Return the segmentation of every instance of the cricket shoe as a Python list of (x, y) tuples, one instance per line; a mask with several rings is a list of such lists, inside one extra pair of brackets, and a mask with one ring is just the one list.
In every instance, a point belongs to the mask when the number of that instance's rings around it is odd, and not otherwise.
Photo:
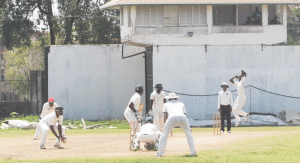
[(57, 148), (59, 149), (63, 149), (63, 147), (58, 144), (53, 146)]
[(68, 138), (64, 135), (63, 138), (66, 139)]
[(162, 157), (162, 154), (157, 153), (156, 156), (157, 157)]
[(235, 126), (237, 127), (241, 125), (241, 122), (236, 122), (236, 125)]
[(197, 156), (196, 152), (194, 153), (192, 153), (191, 156)]
[(221, 134), (222, 133), (225, 131), (221, 130)]
[(248, 121), (250, 117), (250, 115), (248, 113), (247, 116), (245, 118), (245, 122), (249, 122)]
[(226, 131), (229, 133), (231, 133), (231, 131)]
[(33, 139), (34, 140), (38, 140), (38, 139), (35, 135)]
[(41, 150), (42, 149), (46, 149), (44, 145), (40, 145)]

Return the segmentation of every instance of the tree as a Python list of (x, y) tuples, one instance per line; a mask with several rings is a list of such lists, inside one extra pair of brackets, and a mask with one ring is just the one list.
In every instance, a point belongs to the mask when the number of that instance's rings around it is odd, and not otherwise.
[(1, 28), (1, 32), (2, 38), (7, 49), (11, 49), (14, 47), (19, 47), (24, 45), (29, 46), (30, 44), (30, 37), (31, 35), (34, 31), (34, 23), (29, 19), (31, 15), (32, 14), (30, 10), (28, 10), (28, 5), (24, 3), (24, 1), (17, 0), (15, 1), (1, 1), (0, 4), (0, 14), (1, 18), (0, 20)]
[(20, 80), (18, 81), (11, 81), (10, 84), (18, 90), (19, 95), (28, 96), (29, 96), (29, 91), (30, 71), (33, 70), (42, 70), (44, 67), (44, 57), (43, 52), (44, 46), (45, 44), (49, 44), (50, 41), (44, 36), (43, 36), (33, 43), (29, 46), (22, 46), (5, 52), (6, 66), (6, 77), (10, 80)]

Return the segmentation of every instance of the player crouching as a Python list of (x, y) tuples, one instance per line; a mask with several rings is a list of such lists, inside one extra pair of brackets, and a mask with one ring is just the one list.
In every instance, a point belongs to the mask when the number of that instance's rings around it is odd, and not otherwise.
[(139, 132), (135, 135), (134, 146), (133, 151), (137, 151), (139, 148), (140, 141), (141, 142), (145, 143), (145, 148), (148, 150), (152, 150), (157, 151), (158, 149), (159, 142), (158, 142), (161, 135), (162, 134), (158, 129), (156, 125), (152, 124), (153, 122), (153, 118), (151, 117), (147, 117), (146, 120), (147, 124), (146, 124), (141, 127), (141, 131)]
[[(64, 143), (66, 142), (63, 136), (62, 137), (62, 133), (63, 111), (63, 107), (59, 106), (55, 108), (55, 112), (53, 112), (47, 115), (43, 118), (41, 120), (39, 124), (40, 130), (41, 128), (42, 134), (40, 144), (40, 148), (42, 149), (46, 149), (45, 146), (46, 138), (49, 132), (49, 127), (53, 133), (57, 138), (54, 147), (61, 149), (63, 149), (64, 148), (60, 146), (59, 142), (61, 141)], [(59, 124), (58, 125), (59, 137), (57, 134), (54, 128), (55, 123)]]

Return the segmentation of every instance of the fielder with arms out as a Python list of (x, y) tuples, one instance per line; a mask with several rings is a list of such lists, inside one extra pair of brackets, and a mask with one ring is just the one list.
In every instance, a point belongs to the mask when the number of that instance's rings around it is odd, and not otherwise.
[(170, 93), (166, 98), (171, 100), (163, 105), (164, 118), (167, 119), (163, 129), (162, 136), (159, 141), (159, 145), (158, 150), (156, 157), (162, 157), (162, 155), (165, 151), (165, 150), (167, 143), (168, 136), (171, 131), (173, 127), (178, 126), (184, 130), (186, 135), (187, 139), (191, 152), (191, 156), (196, 156), (196, 152), (194, 144), (194, 141), (190, 126), (188, 120), (186, 116), (186, 112), (184, 104), (181, 102), (177, 101), (178, 95), (177, 97), (175, 93)]
[[(63, 136), (62, 135), (62, 131), (63, 113), (63, 107), (59, 106), (55, 108), (55, 112), (53, 112), (49, 114), (43, 118), (42, 119), (39, 124), (38, 124), (41, 129), (42, 133), (40, 144), (40, 148), (42, 149), (46, 149), (45, 146), (46, 138), (49, 132), (49, 128), (50, 128), (52, 132), (57, 138), (56, 143), (55, 141), (54, 147), (61, 149), (63, 149), (64, 148), (60, 146), (59, 142), (61, 141), (64, 143), (66, 142)], [(57, 134), (54, 128), (55, 123), (59, 124), (58, 125), (58, 127), (59, 137)]]
[[(55, 108), (58, 106), (57, 103), (54, 102), (54, 98), (50, 97), (47, 102), (43, 105), (43, 109), (41, 114), (40, 117), (39, 121), (47, 115), (55, 111)], [(40, 125), (37, 125), (36, 132), (34, 136), (33, 140), (37, 140), (39, 135), (40, 135), (41, 131), (41, 130), (39, 126)], [(66, 127), (64, 126), (62, 126), (62, 132), (64, 139), (66, 139), (65, 132)], [(54, 125), (56, 131), (58, 129), (58, 125), (56, 124)]]

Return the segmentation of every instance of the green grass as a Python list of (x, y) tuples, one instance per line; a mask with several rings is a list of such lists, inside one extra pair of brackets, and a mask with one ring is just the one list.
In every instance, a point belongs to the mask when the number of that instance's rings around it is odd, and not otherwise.
[[(280, 135), (254, 138), (249, 140), (249, 139), (236, 142), (225, 148), (210, 150), (205, 150), (197, 151), (198, 157), (189, 157), (189, 155), (168, 155), (167, 157), (157, 158), (154, 156), (121, 157), (88, 158), (67, 158), (44, 160), (11, 160), (7, 159), (3, 162), (43, 162), (50, 163), (57, 162), (61, 163), (86, 162), (99, 162), (103, 163), (108, 162), (136, 163), (153, 162), (157, 163), (194, 162), (236, 162), (240, 163), (255, 162), (300, 162), (300, 127), (294, 126), (296, 127), (246, 127), (232, 128), (233, 131), (246, 132), (281, 131)], [(97, 134), (127, 134), (129, 130), (119, 129), (106, 129), (104, 130), (98, 129), (92, 130), (69, 130), (68, 135)], [(0, 129), (0, 135), (7, 134), (15, 136), (31, 133), (32, 135), (32, 130), (7, 130), (1, 131)], [(193, 133), (212, 132), (212, 128), (193, 128)], [(175, 133), (183, 133), (182, 129), (174, 129)]]
[[(229, 147), (213, 150), (203, 150), (197, 152), (198, 157), (189, 157), (189, 154), (183, 155), (176, 155), (159, 158), (153, 156), (135, 157), (117, 157), (95, 158), (67, 158), (48, 160), (25, 160), (21, 162), (44, 162), (48, 163), (57, 162), (69, 163), (78, 162), (103, 162), (101, 163), (109, 162), (136, 163), (153, 162), (158, 163), (191, 162), (237, 162), (241, 163), (254, 162), (300, 162), (300, 133), (293, 130), (290, 130), (283, 134), (283, 135), (263, 137), (232, 143)], [(6, 160), (5, 162), (17, 162), (19, 161), (13, 160)]]

